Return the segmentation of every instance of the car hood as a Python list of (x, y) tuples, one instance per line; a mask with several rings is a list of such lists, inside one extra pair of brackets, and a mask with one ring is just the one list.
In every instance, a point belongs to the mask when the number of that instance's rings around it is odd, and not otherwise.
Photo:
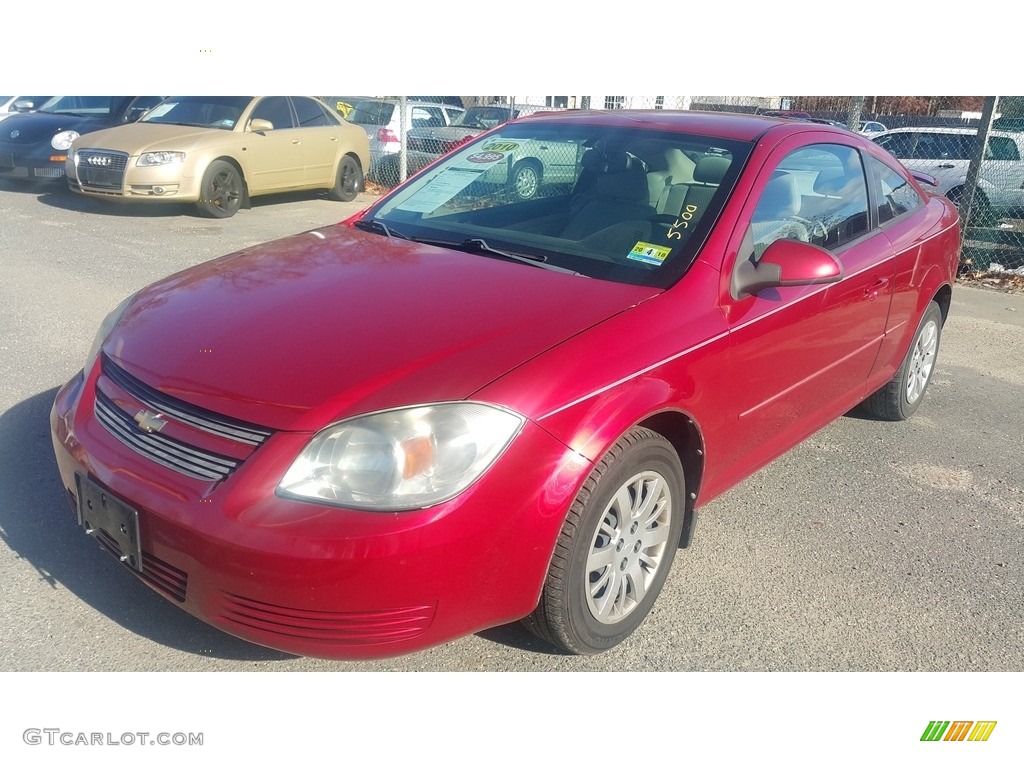
[(315, 430), (338, 418), (402, 405), (462, 399), (552, 346), (660, 292), (656, 289), (591, 279), (392, 238), (337, 225), (257, 246), (180, 272), (142, 291), (102, 346), (106, 354), (131, 374), (163, 392), (209, 410), (275, 429)]
[[(109, 125), (109, 118), (84, 117), (34, 112), (11, 115), (5, 119), (0, 130), (0, 141), (18, 144), (30, 144), (49, 140), (61, 131), (74, 130), (81, 134), (92, 132)], [(18, 131), (18, 136), (11, 139), (11, 132)]]
[(193, 149), (198, 145), (210, 145), (211, 139), (222, 138), (229, 141), (233, 138), (241, 142), (237, 134), (232, 131), (218, 129), (153, 123), (133, 123), (91, 133), (86, 141), (80, 141), (75, 144), (76, 149), (91, 148), (125, 152), (130, 155), (137, 155), (147, 151), (160, 150), (170, 150), (187, 151)]

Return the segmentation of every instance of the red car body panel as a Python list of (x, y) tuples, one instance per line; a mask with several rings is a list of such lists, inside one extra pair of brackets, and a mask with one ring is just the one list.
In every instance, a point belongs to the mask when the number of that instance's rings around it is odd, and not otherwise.
[[(959, 235), (956, 209), (913, 184), (926, 205), (879, 227), (842, 248), (840, 283), (786, 287), (736, 298), (730, 283), (750, 215), (781, 156), (804, 143), (839, 142), (892, 163), (882, 151), (851, 133), (803, 123), (736, 116), (561, 112), (525, 120), (651, 127), (758, 142), (722, 213), (685, 277), (666, 290), (566, 275), (356, 230), (348, 223), (256, 247), (188, 270), (142, 291), (102, 347), (109, 363), (97, 363), (60, 390), (50, 417), (59, 472), (73, 502), (79, 476), (88, 477), (139, 511), (145, 581), (186, 610), (232, 634), (288, 652), (342, 658), (395, 655), (521, 618), (535, 608), (566, 512), (597, 461), (620, 436), (638, 423), (663, 427), (680, 450), (694, 504), (709, 502), (888, 382), (904, 358), (928, 303), (949, 292), (958, 261)], [(521, 431), (489, 469), (456, 498), (422, 510), (369, 512), (286, 498), (275, 491), (283, 475), (316, 431), (340, 419), (393, 407), (465, 399), (504, 407), (526, 418)], [(96, 418), (98, 396), (129, 414), (145, 406), (132, 379), (162, 395), (269, 430), (257, 449), (173, 423), (167, 433), (240, 463), (223, 481), (187, 477), (125, 447)]]

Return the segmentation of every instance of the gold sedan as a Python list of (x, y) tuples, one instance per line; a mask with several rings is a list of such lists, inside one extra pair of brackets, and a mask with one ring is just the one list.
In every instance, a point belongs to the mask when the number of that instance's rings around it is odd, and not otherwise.
[(185, 96), (167, 98), (135, 123), (89, 133), (72, 143), (66, 163), (66, 175), (70, 189), (85, 195), (135, 201), (193, 202), (204, 216), (228, 218), (256, 195), (308, 189), (326, 189), (333, 200), (350, 201), (363, 189), (364, 177), (370, 159), (367, 135), (361, 127), (347, 123), (325, 104), (312, 97)]

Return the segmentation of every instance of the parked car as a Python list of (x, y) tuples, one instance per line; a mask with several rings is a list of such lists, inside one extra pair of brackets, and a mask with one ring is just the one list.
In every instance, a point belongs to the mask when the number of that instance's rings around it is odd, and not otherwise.
[(860, 122), (860, 127), (858, 131), (861, 134), (871, 136), (887, 130), (886, 126), (878, 121), (869, 120)]
[(0, 126), (0, 177), (45, 180), (58, 180), (64, 178), (67, 153), (73, 141), (80, 136), (112, 126), (132, 123), (164, 98), (159, 96), (56, 96), (41, 105), (37, 111), (9, 115)]
[(407, 100), (404, 120), (400, 108), (400, 99), (364, 99), (356, 101), (347, 118), (349, 122), (363, 127), (369, 139), (371, 159), (369, 177), (386, 184), (393, 185), (399, 181), (398, 165), (403, 129), (443, 128), (451, 124), (464, 112), (463, 108), (437, 102)]
[(330, 107), (338, 112), (341, 117), (347, 119), (355, 104), (360, 100), (371, 97), (361, 96), (356, 97), (350, 96), (329, 96), (320, 98)]
[[(855, 406), (877, 419), (906, 420), (924, 404), (950, 305), (960, 243), (959, 216), (947, 199), (925, 192), (893, 156), (861, 136), (825, 126), (722, 113), (601, 111), (551, 114), (512, 121), (468, 143), (343, 223), (252, 247), (161, 280), (123, 301), (102, 324), (82, 369), (55, 397), (50, 424), (60, 477), (81, 526), (138, 578), (183, 609), (233, 635), (290, 653), (337, 658), (395, 656), (520, 619), (539, 636), (570, 653), (599, 653), (629, 638), (655, 603), (678, 549), (692, 538), (695, 511)], [(580, 148), (577, 181), (564, 194), (523, 200), (481, 180), (503, 153), (486, 145), (554, 141)]]
[(414, 128), (409, 130), (407, 141), (410, 173), (418, 170), (474, 137), (494, 127), (517, 117), (521, 114), (520, 110), (498, 105), (471, 106), (460, 115), (447, 127)]
[(325, 189), (334, 200), (350, 201), (362, 190), (364, 173), (369, 161), (369, 146), (363, 129), (347, 123), (317, 98), (297, 96), (174, 96), (165, 100), (135, 124), (92, 133), (73, 143), (66, 162), (68, 186), (77, 193), (109, 200), (193, 203), (201, 214), (216, 218), (231, 217), (254, 196), (296, 190)]
[[(504, 184), (522, 199), (530, 199), (539, 194), (545, 186), (573, 183), (578, 171), (578, 144), (543, 140), (523, 142), (509, 147), (502, 142), (487, 144), (483, 150), (502, 152), (503, 163), (491, 165), (485, 178), (488, 182)], [(510, 120), (540, 111), (549, 111), (546, 107), (511, 107), (489, 105), (471, 107), (448, 128), (411, 129), (408, 136), (408, 173), (413, 174), (478, 135)]]
[[(977, 130), (972, 128), (932, 127), (910, 127), (889, 130), (871, 137), (874, 141), (900, 160), (907, 168), (933, 175), (939, 181), (936, 191), (947, 196), (959, 209), (966, 201), (966, 180), (970, 159), (977, 145)], [(1003, 217), (1021, 215), (1024, 208), (1024, 133), (1010, 131), (990, 131), (972, 207), (971, 221), (982, 226)]]
[(0, 96), (0, 122), (13, 114), (29, 112), (33, 112), (44, 103), (53, 97), (50, 96)]

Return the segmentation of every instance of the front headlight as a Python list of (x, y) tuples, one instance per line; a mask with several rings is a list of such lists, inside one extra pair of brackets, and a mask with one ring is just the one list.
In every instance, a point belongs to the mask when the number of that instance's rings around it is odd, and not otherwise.
[(382, 511), (419, 509), (451, 499), (467, 488), (488, 469), (524, 425), (523, 417), (493, 406), (470, 402), (453, 402), (391, 410), (339, 422), (317, 433), (285, 474), (277, 490), (283, 495), (354, 508)]
[(54, 149), (64, 151), (69, 149), (74, 140), (78, 138), (80, 134), (78, 132), (71, 130), (63, 131), (55, 135), (51, 141), (51, 145)]
[(136, 163), (139, 167), (155, 166), (184, 163), (186, 153), (173, 151), (161, 151), (159, 152), (149, 152), (141, 154)]
[(114, 329), (137, 295), (137, 292), (123, 300), (115, 309), (110, 312), (102, 322), (98, 330), (89, 352), (84, 368), (87, 375), (100, 351), (102, 344)]

